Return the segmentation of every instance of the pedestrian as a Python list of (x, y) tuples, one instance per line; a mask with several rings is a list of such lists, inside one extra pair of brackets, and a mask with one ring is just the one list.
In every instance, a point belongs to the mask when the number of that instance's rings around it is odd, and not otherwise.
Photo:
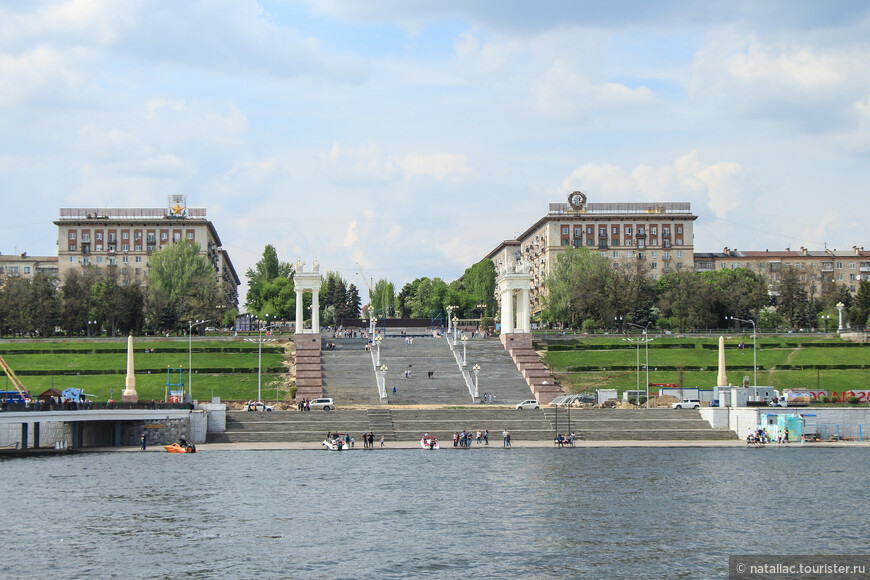
[(458, 432), (454, 432), (453, 437), (453, 446), (458, 448), (459, 436)]
[(380, 438), (380, 446), (381, 448), (385, 447), (384, 437), (383, 434)]
[(368, 437), (369, 448), (373, 450), (374, 436), (372, 432), (369, 432)]
[(482, 445), (482, 431), (478, 429), (476, 433), (476, 442), (478, 446)]
[(506, 447), (507, 445), (507, 433), (504, 429), (502, 434), (503, 440), (503, 447)]
[(484, 437), (485, 445), (489, 446), (488, 445), (488, 430), (484, 430), (483, 437)]
[(368, 447), (368, 441), (367, 434), (365, 431), (362, 436), (363, 443), (364, 445), (364, 449), (367, 449)]
[(140, 437), (141, 443), (141, 448), (142, 450), (146, 450), (146, 446), (147, 438), (145, 433), (143, 432)]
[(395, 387), (394, 385), (392, 391), (394, 395), (397, 393), (396, 385)]
[(509, 432), (506, 432), (506, 447), (511, 447), (511, 436)]

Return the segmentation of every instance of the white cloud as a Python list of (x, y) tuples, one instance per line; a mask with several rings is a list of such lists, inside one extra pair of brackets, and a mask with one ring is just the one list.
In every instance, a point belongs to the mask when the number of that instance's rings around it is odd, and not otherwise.
[(353, 247), (357, 243), (358, 239), (358, 224), (356, 220), (353, 220), (349, 225), (343, 242), (343, 246), (347, 248)]
[(18, 105), (29, 106), (35, 101), (41, 103), (48, 99), (54, 102), (61, 101), (77, 100), (76, 94), (87, 81), (87, 74), (97, 65), (99, 58), (96, 52), (84, 48), (58, 49), (47, 46), (39, 46), (15, 56), (0, 53), (0, 107), (10, 107)]
[(329, 151), (320, 153), (321, 162), (332, 178), (342, 182), (389, 182), (401, 177), (408, 181), (417, 176), (426, 176), (441, 180), (454, 176), (468, 175), (472, 172), (464, 155), (444, 152), (426, 153), (411, 152), (402, 156), (386, 154), (377, 144), (369, 143), (347, 148), (338, 143), (334, 143)]

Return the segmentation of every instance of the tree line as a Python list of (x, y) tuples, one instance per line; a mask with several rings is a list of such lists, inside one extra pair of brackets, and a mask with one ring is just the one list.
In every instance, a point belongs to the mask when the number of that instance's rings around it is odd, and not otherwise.
[(218, 282), (214, 269), (205, 257), (199, 254), (199, 245), (184, 242), (168, 245), (150, 256), (146, 285), (141, 285), (117, 266), (98, 267), (93, 264), (69, 271), (62, 278), (38, 274), (31, 279), (14, 277), (5, 277), (0, 288), (0, 335), (49, 337), (58, 335), (75, 336), (142, 334), (159, 334), (187, 329), (190, 320), (210, 320), (216, 327), (237, 314), (227, 302), (228, 293)]
[(813, 273), (789, 267), (782, 269), (775, 293), (770, 293), (768, 277), (747, 268), (725, 269), (704, 272), (682, 271), (666, 274), (654, 280), (630, 262), (615, 262), (585, 248), (571, 248), (559, 253), (553, 273), (546, 279), (547, 296), (541, 318), (543, 323), (575, 328), (622, 328), (626, 325), (652, 326), (683, 331), (699, 328), (725, 328), (733, 324), (729, 317), (756, 321), (758, 328), (769, 329), (783, 328), (803, 329), (824, 327), (825, 316), (837, 322), (837, 303), (844, 304), (844, 321), (855, 327), (866, 327), (870, 313), (870, 284), (862, 282), (854, 299), (845, 285), (832, 282), (821, 283)]

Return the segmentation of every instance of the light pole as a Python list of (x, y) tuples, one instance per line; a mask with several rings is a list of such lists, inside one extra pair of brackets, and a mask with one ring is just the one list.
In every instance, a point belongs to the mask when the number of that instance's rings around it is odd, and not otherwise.
[(645, 345), (645, 351), (646, 383), (646, 396), (645, 407), (649, 410), (649, 370), (648, 347), (648, 343), (652, 340), (647, 337), (649, 325), (653, 322), (649, 321), (645, 327), (632, 323), (626, 323), (628, 324), (642, 329), (644, 336), (643, 341)]
[(828, 330), (828, 322), (831, 317), (830, 315), (823, 315), (820, 317), (824, 320), (825, 330), (825, 334), (827, 334)]
[[(451, 329), (451, 325), (453, 314), (456, 309), (456, 305), (448, 305), (445, 309), (447, 312), (447, 321), (448, 325), (447, 328), (448, 334)], [(455, 336), (454, 339), (455, 341)]]
[(89, 338), (92, 337), (91, 326), (97, 324), (97, 320), (88, 320), (87, 322), (88, 332)]
[(742, 322), (747, 322), (752, 324), (753, 328), (753, 360), (754, 382), (754, 386), (758, 387), (757, 382), (757, 369), (756, 346), (756, 340), (757, 334), (755, 321), (751, 319), (747, 320), (732, 316), (727, 319)]
[(381, 365), (377, 371), (378, 384), (380, 393), (380, 397), (383, 401), (387, 401), (387, 397), (385, 381), (386, 372), (388, 371), (387, 365)]
[(845, 305), (841, 302), (836, 303), (836, 307), (838, 310), (838, 331), (843, 331), (843, 312)]
[(381, 336), (378, 336), (374, 338), (374, 343), (375, 341), (377, 349), (376, 358), (376, 366), (380, 366), (380, 349), (381, 343), (383, 339)]
[(472, 369), (474, 374), (474, 398), (477, 399), (479, 398), (478, 377), (480, 370), (479, 364), (475, 364)]
[(457, 339), (458, 325), (458, 318), (454, 315), (452, 319), (453, 327), (453, 341), (455, 345), (455, 343)]
[[(261, 322), (258, 318), (257, 322), (258, 330), (258, 337), (257, 341), (258, 347), (258, 393), (257, 400), (258, 402), (262, 401), (261, 394), (261, 379), (262, 357), (262, 344), (265, 342), (272, 342), (274, 339), (269, 339), (263, 340), (262, 335), (263, 325), (262, 327)], [(270, 315), (266, 314), (265, 316), (267, 323)], [(255, 342), (253, 339), (245, 339), (249, 342)], [(265, 328), (269, 328), (268, 324)]]
[(189, 341), (189, 361), (188, 368), (189, 372), (188, 385), (188, 402), (192, 402), (192, 364), (191, 366), (192, 358), (192, 327), (200, 325), (209, 322), (208, 320), (198, 320), (194, 321), (189, 321), (189, 329), (188, 333)]
[(463, 367), (467, 366), (466, 349), (467, 341), (469, 340), (468, 336), (464, 335), (461, 338), (462, 343), (463, 347), (463, 356), (462, 365)]
[(635, 340), (631, 338), (625, 338), (622, 340), (631, 343), (635, 343), (636, 345), (637, 358), (636, 375), (636, 392), (639, 399), (640, 388), (639, 387), (640, 376), (639, 371), (639, 348), (641, 341), (639, 340)]

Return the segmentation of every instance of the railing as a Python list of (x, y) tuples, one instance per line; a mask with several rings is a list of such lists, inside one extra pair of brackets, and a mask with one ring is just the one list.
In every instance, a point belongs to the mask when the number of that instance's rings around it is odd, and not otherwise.
[(96, 403), (92, 402), (80, 403), (46, 403), (42, 401), (35, 401), (28, 404), (12, 403), (0, 403), (0, 412), (26, 412), (59, 411), (98, 410), (192, 410), (194, 405), (187, 403), (169, 403), (161, 401), (155, 401), (135, 403), (125, 403), (121, 402), (109, 403)]
[(549, 203), (549, 214), (585, 213), (590, 214), (691, 214), (691, 206), (690, 202), (655, 202), (653, 203), (588, 203), (583, 210), (575, 210), (567, 203)]
[[(157, 219), (172, 218), (169, 208), (60, 208), (60, 220), (85, 219)], [(207, 208), (187, 208), (187, 218), (206, 218)]]

